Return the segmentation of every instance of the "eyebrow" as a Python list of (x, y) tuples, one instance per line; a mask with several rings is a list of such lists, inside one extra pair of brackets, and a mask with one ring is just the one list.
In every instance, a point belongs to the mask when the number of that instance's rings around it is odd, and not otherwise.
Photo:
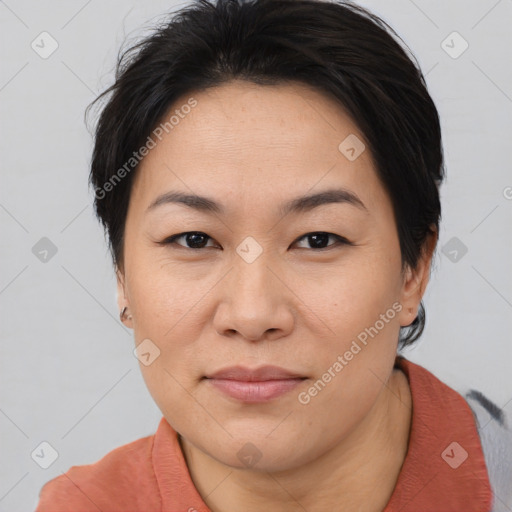
[[(369, 211), (359, 197), (354, 193), (346, 189), (330, 189), (317, 193), (298, 197), (289, 201), (282, 205), (279, 209), (280, 214), (284, 216), (292, 212), (296, 213), (309, 211), (322, 205), (336, 203), (351, 205), (365, 211)], [(155, 199), (146, 210), (147, 212), (165, 204), (181, 204), (193, 209), (204, 212), (218, 214), (222, 214), (226, 211), (221, 204), (210, 198), (203, 196), (172, 191), (162, 194)]]

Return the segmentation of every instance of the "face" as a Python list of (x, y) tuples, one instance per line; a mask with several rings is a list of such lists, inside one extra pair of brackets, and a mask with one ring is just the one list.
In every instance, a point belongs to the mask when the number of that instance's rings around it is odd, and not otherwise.
[[(369, 150), (361, 150), (365, 138), (337, 102), (303, 85), (264, 86), (235, 81), (192, 95), (196, 102), (162, 138), (143, 160), (134, 181), (125, 230), (123, 271), (118, 274), (120, 308), (128, 306), (136, 344), (144, 343), (145, 363), (140, 366), (151, 394), (169, 423), (186, 441), (218, 461), (234, 467), (244, 467), (246, 455), (259, 457), (258, 467), (268, 470), (295, 468), (329, 451), (358, 427), (370, 411), (393, 368), (400, 326), (412, 323), (424, 288), (429, 260), (402, 274), (400, 248), (391, 203), (377, 176)], [(208, 198), (180, 202), (175, 194)], [(189, 95), (173, 105), (172, 112), (188, 103)]]

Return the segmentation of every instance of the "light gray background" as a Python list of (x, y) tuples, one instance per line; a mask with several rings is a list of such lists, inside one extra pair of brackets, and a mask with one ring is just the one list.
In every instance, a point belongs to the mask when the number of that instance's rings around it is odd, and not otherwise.
[[(142, 24), (181, 4), (171, 1), (0, 1), (1, 67), (0, 77), (1, 161), (2, 183), (0, 194), (1, 249), (0, 282), (1, 332), (0, 434), (2, 452), (0, 468), (0, 511), (32, 511), (42, 484), (72, 466), (94, 462), (115, 447), (154, 432), (161, 416), (145, 387), (134, 355), (131, 333), (118, 321), (114, 276), (101, 229), (92, 215), (92, 193), (86, 188), (92, 139), (83, 122), (84, 109), (97, 93), (110, 85), (118, 48), (127, 34), (137, 38), (147, 32)], [(512, 1), (374, 0), (360, 3), (374, 10), (393, 26), (417, 56), (441, 115), (448, 177), (442, 191), (443, 216), (441, 238), (426, 299), (428, 325), (420, 342), (404, 354), (456, 389), (478, 387), (512, 415), (511, 332), (512, 322), (512, 230), (512, 175), (510, 166), (512, 97)], [(48, 441), (60, 455), (48, 469), (39, 468), (30, 454), (42, 441)], [(42, 59), (30, 46), (42, 31), (48, 31), (60, 46), (48, 59)], [(454, 60), (440, 45), (455, 30), (470, 44), (468, 50)], [(44, 236), (55, 244), (59, 252), (45, 263), (36, 258), (31, 249)], [(469, 249), (458, 262), (452, 262), (440, 249), (455, 236)], [(456, 52), (461, 41), (447, 39)]]

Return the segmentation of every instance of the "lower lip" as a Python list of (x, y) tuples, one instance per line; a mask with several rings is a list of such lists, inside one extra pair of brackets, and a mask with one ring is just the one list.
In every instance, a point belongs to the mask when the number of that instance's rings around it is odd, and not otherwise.
[(227, 395), (238, 400), (252, 403), (269, 401), (282, 395), (296, 388), (305, 379), (295, 378), (287, 379), (249, 382), (250, 381), (239, 381), (228, 379), (207, 379), (212, 385)]

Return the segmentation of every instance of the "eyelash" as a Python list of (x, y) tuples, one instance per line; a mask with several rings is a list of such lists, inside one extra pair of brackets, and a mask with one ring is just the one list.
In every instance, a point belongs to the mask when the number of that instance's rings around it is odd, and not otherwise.
[[(336, 234), (327, 232), (318, 231), (316, 232), (309, 232), (296, 239), (293, 244), (297, 243), (303, 239), (313, 235), (326, 235), (335, 238), (336, 242), (325, 247), (319, 248), (311, 248), (310, 250), (317, 252), (324, 251), (342, 245), (355, 245), (345, 238)], [(209, 237), (206, 233), (198, 231), (190, 231), (173, 235), (158, 243), (160, 245), (166, 246), (171, 245), (177, 245), (181, 248), (195, 251), (199, 251), (209, 247), (192, 248), (176, 243), (177, 240), (188, 235), (205, 235), (209, 240), (213, 240), (213, 238)]]

